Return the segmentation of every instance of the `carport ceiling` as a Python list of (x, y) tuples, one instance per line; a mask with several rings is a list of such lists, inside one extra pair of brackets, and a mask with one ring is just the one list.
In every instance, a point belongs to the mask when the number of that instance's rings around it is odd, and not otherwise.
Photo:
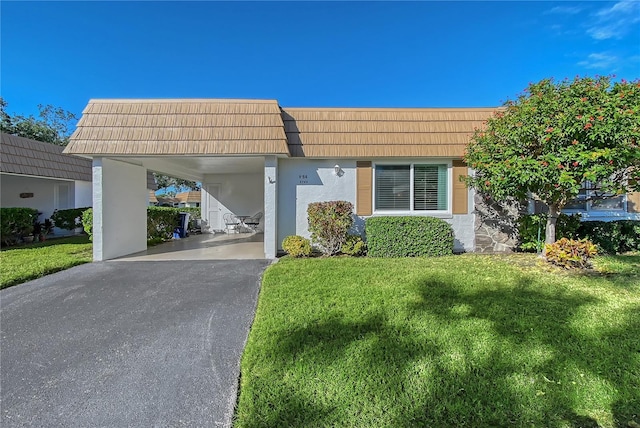
[(110, 158), (143, 166), (152, 171), (185, 179), (196, 181), (202, 181), (205, 174), (253, 173), (262, 173), (264, 166), (264, 157), (260, 157), (244, 156), (240, 157), (222, 156), (169, 156), (135, 157), (128, 156), (126, 157), (110, 157)]

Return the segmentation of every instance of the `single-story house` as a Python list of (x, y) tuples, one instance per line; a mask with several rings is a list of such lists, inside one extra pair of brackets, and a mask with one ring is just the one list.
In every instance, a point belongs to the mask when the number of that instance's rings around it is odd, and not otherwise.
[(188, 191), (182, 192), (177, 194), (175, 198), (177, 199), (177, 207), (181, 208), (185, 207), (189, 208), (200, 207), (201, 201), (202, 196), (200, 191)]
[(202, 195), (200, 191), (187, 191), (179, 193), (174, 196), (165, 196), (161, 195), (159, 196), (154, 194), (152, 198), (150, 196), (150, 204), (159, 206), (181, 208), (185, 207), (189, 208), (196, 207), (200, 207)]
[[(459, 177), (472, 173), (462, 160), (465, 148), (475, 128), (479, 128), (497, 108), (282, 108), (276, 100), (186, 99), (114, 99), (89, 101), (65, 152), (93, 158), (94, 242), (94, 260), (104, 260), (140, 251), (146, 248), (144, 217), (145, 173), (150, 170), (202, 183), (201, 204), (203, 223), (209, 231), (223, 230), (223, 214), (250, 215), (263, 211), (264, 251), (266, 259), (275, 257), (285, 236), (296, 234), (309, 236), (306, 211), (309, 203), (317, 201), (344, 200), (352, 202), (357, 216), (356, 229), (362, 230), (365, 217), (380, 215), (426, 215), (442, 218), (453, 226), (457, 251), (497, 250), (504, 246), (498, 232), (493, 237), (492, 226), (476, 214), (482, 199), (460, 182)], [(637, 205), (625, 202), (624, 209), (637, 213)]]
[[(64, 147), (4, 133), (0, 133), (0, 207), (20, 207), (33, 208), (41, 212), (40, 221), (50, 218), (54, 210), (87, 207), (92, 206), (92, 160), (63, 153)], [(151, 189), (157, 188), (151, 173), (146, 184)], [(69, 233), (55, 228), (53, 234)]]

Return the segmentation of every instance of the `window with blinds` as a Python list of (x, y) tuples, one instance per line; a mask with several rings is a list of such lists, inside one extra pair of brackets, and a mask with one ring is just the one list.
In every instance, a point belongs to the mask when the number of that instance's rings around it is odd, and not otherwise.
[(375, 210), (413, 211), (446, 211), (448, 207), (448, 165), (420, 164), (413, 164), (409, 165), (375, 165)]
[(447, 165), (414, 165), (414, 198), (414, 210), (447, 210)]
[(375, 172), (375, 208), (382, 210), (410, 210), (410, 165), (376, 165)]

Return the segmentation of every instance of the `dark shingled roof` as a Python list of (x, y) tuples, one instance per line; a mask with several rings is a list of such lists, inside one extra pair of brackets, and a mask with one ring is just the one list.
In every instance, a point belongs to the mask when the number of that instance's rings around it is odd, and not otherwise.
[(1, 133), (0, 158), (0, 172), (73, 180), (92, 181), (92, 160), (62, 153), (65, 147), (17, 136)]
[[(0, 172), (25, 175), (92, 182), (92, 160), (72, 155), (63, 154), (64, 147), (4, 133), (0, 133)], [(157, 190), (157, 185), (151, 171), (147, 175), (147, 189)]]

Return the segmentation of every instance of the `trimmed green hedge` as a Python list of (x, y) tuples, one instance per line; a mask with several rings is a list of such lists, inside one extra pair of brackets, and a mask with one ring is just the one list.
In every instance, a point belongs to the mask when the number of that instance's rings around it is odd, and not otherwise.
[[(199, 218), (200, 214), (200, 208), (186, 208), (156, 207), (152, 206), (147, 208), (147, 240), (167, 240), (172, 239), (174, 229), (180, 225), (180, 212), (189, 212), (192, 218)], [(83, 214), (82, 221), (85, 232), (89, 235), (92, 240), (92, 225), (93, 217), (92, 209), (86, 209)]]
[(82, 222), (82, 217), (84, 212), (91, 207), (85, 207), (83, 208), (74, 208), (70, 209), (56, 210), (52, 213), (51, 218), (55, 227), (62, 229), (68, 230), (72, 230), (83, 225)]
[(416, 216), (390, 216), (388, 217), (371, 217), (366, 219), (365, 228), (367, 239), (368, 256), (375, 257), (404, 257), (437, 256), (453, 254), (454, 235), (451, 225), (444, 220), (432, 217)]
[(5, 208), (0, 208), (0, 239), (4, 245), (13, 245), (17, 243), (20, 238), (33, 234), (34, 224), (38, 218), (38, 209), (19, 207), (7, 207)]
[(147, 239), (149, 240), (159, 238), (159, 239), (168, 240), (172, 238), (174, 229), (179, 225), (180, 218), (179, 213), (182, 211), (178, 208), (164, 207), (148, 207), (147, 212)]
[(578, 237), (588, 239), (598, 246), (599, 252), (610, 254), (622, 253), (632, 251), (640, 251), (640, 221), (626, 220), (620, 220), (611, 222), (595, 221), (586, 221), (581, 223), (577, 233)]
[(93, 212), (92, 208), (89, 208), (83, 212), (82, 218), (82, 222), (83, 228), (85, 232), (89, 237), (89, 238), (92, 242), (93, 234), (93, 230), (92, 226), (93, 218)]

